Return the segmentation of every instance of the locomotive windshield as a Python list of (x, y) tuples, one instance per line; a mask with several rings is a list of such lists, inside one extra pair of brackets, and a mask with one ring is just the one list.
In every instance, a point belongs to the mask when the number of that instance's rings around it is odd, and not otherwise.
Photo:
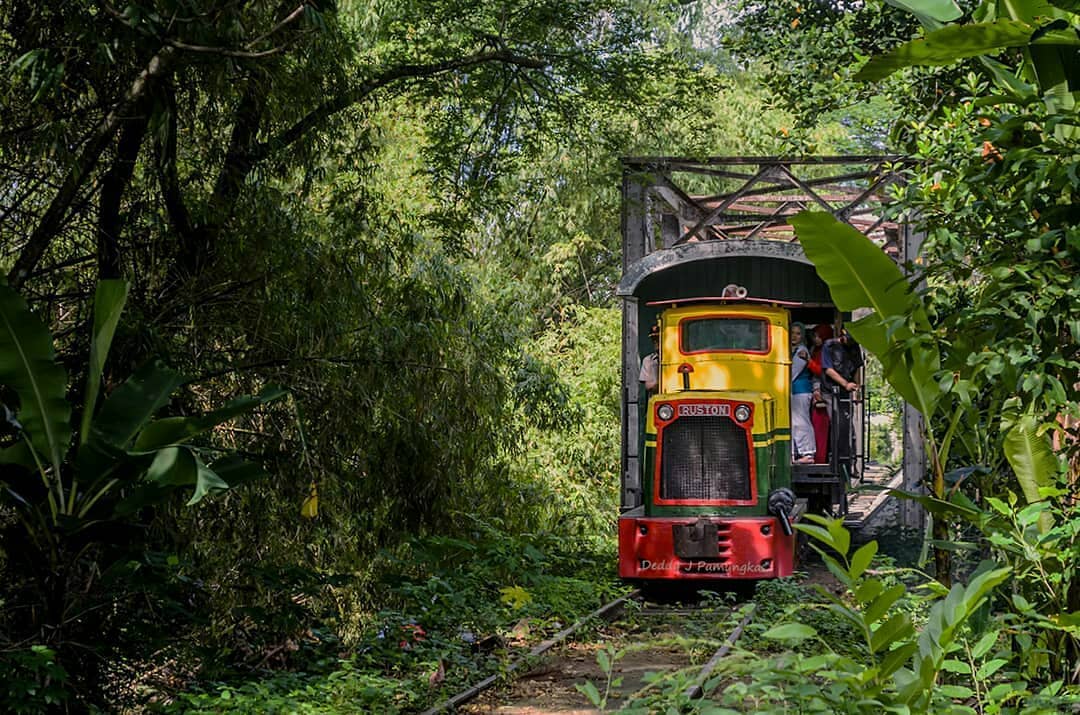
[(729, 351), (767, 353), (769, 349), (769, 337), (768, 322), (762, 319), (739, 317), (710, 317), (684, 321), (680, 324), (681, 342), (681, 350), (684, 354), (700, 352)]

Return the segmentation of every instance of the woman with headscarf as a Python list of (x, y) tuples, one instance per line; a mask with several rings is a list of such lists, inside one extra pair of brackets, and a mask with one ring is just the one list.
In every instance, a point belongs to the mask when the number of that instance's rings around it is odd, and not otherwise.
[(793, 323), (790, 332), (792, 353), (791, 360), (791, 427), (793, 451), (793, 462), (804, 464), (813, 462), (816, 447), (813, 429), (810, 419), (810, 407), (812, 398), (813, 382), (808, 366), (810, 355), (804, 340), (804, 326), (799, 323)]
[(833, 329), (831, 325), (823, 323), (816, 326), (812, 332), (813, 344), (808, 368), (813, 376), (813, 388), (811, 402), (811, 423), (814, 435), (816, 449), (814, 462), (819, 463), (826, 463), (828, 459), (828, 439), (830, 422), (827, 405), (821, 392), (822, 370), (822, 349), (825, 342), (833, 337)]

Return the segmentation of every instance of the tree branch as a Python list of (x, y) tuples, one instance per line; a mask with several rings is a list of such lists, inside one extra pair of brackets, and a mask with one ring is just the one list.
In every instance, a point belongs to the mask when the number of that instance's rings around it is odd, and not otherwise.
[(254, 148), (252, 160), (256, 162), (292, 144), (335, 114), (360, 102), (377, 90), (398, 80), (424, 78), (459, 69), (463, 69), (487, 63), (497, 62), (529, 69), (545, 69), (549, 63), (544, 59), (526, 56), (500, 49), (493, 51), (481, 52), (463, 57), (430, 64), (407, 64), (394, 67), (370, 79), (351, 91), (324, 103), (310, 112), (289, 128)]
[[(223, 47), (190, 44), (174, 38), (165, 38), (161, 40), (164, 44), (177, 50), (209, 54), (244, 59), (257, 59), (279, 54), (284, 51), (286, 47), (277, 47), (262, 51), (240, 50)], [(274, 34), (303, 15), (303, 11), (307, 8), (307, 3), (303, 3), (270, 30), (243, 44), (244, 48), (249, 48)], [(137, 25), (133, 24), (124, 14), (106, 2), (102, 2), (103, 7), (109, 15), (131, 29), (138, 30)], [(175, 12), (167, 29), (171, 29), (177, 20)]]
[(196, 227), (189, 243), (185, 248), (179, 262), (190, 274), (194, 274), (214, 250), (218, 235), (230, 218), (244, 183), (255, 163), (252, 150), (265, 107), (266, 90), (258, 81), (252, 80), (247, 87), (237, 107), (229, 147), (209, 200), (206, 222)]
[(246, 59), (257, 59), (279, 54), (284, 51), (286, 47), (275, 47), (268, 50), (260, 51), (232, 50), (228, 48), (188, 44), (174, 39), (165, 39), (167, 46), (183, 51), (217, 55), (227, 57)]
[(145, 69), (141, 71), (123, 97), (112, 109), (93, 132), (82, 152), (66, 175), (64, 182), (25, 244), (8, 277), (11, 286), (18, 288), (32, 272), (42, 257), (61, 226), (82, 185), (98, 161), (124, 119), (130, 114), (135, 104), (155, 81), (166, 74), (169, 70), (175, 50), (169, 47), (164, 47), (150, 59)]
[(288, 16), (268, 31), (246, 43), (245, 46), (249, 48), (273, 35), (303, 15), (304, 11), (308, 6), (307, 3), (301, 3), (298, 7), (293, 10)]
[(257, 362), (231, 366), (203, 373), (189, 380), (187, 384), (200, 384), (212, 379), (232, 374), (264, 369), (289, 367), (293, 365), (320, 364), (339, 366), (391, 365), (397, 367), (459, 375), (463, 375), (463, 370), (440, 365), (434, 365), (417, 361), (363, 358), (352, 358), (336, 356), (318, 356), (310, 355), (276, 359), (269, 359)]
[[(521, 55), (500, 49), (430, 64), (405, 64), (389, 69), (348, 92), (317, 107), (288, 129), (266, 142), (257, 143), (256, 138), (265, 111), (266, 87), (254, 81), (249, 84), (237, 108), (229, 148), (208, 204), (207, 222), (190, 231), (190, 241), (183, 249), (177, 265), (194, 274), (203, 260), (213, 253), (218, 235), (231, 216), (244, 183), (255, 165), (272, 154), (290, 145), (337, 113), (363, 100), (379, 89), (399, 80), (424, 78), (455, 70), (496, 62), (534, 69), (541, 69), (548, 66), (545, 60)], [(178, 212), (173, 224), (184, 226), (183, 213)], [(181, 206), (177, 192), (172, 195), (174, 208)]]

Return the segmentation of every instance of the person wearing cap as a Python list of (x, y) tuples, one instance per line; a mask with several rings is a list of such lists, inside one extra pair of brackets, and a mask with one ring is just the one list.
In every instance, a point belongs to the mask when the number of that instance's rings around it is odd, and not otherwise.
[(653, 351), (644, 357), (641, 363), (641, 367), (639, 379), (644, 384), (647, 395), (652, 395), (657, 393), (659, 380), (659, 340), (660, 330), (659, 325), (655, 324), (651, 327), (649, 334), (653, 347)]
[(855, 392), (860, 387), (855, 380), (858, 370), (863, 367), (863, 360), (860, 347), (850, 335), (846, 328), (842, 328), (839, 337), (826, 341), (823, 347), (821, 359), (822, 372), (827, 386), (834, 388), (834, 393), (841, 390), (850, 393)]
[(864, 364), (860, 346), (855, 342), (846, 329), (842, 327), (837, 338), (826, 341), (822, 350), (822, 371), (825, 384), (828, 388), (826, 395), (833, 427), (837, 432), (838, 458), (843, 459), (850, 457), (851, 443), (851, 400), (840, 399), (842, 395), (853, 395), (860, 387), (855, 377)]

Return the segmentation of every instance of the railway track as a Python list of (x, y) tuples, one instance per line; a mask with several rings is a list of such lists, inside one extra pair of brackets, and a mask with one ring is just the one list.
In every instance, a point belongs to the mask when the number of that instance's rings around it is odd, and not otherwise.
[[(604, 680), (610, 674), (597, 673), (591, 664), (596, 658), (595, 649), (589, 650), (589, 644), (576, 644), (574, 636), (587, 626), (612, 621), (631, 603), (636, 603), (636, 629), (619, 635), (624, 638), (647, 635), (661, 643), (680, 638), (693, 638), (695, 634), (683, 633), (684, 626), (703, 614), (701, 604), (657, 604), (648, 602), (640, 591), (633, 591), (604, 605), (533, 648), (524, 656), (510, 663), (503, 672), (488, 677), (425, 711), (423, 715), (454, 712), (467, 705), (467, 712), (529, 713), (538, 714), (550, 709), (565, 713), (576, 705), (581, 713), (589, 711), (585, 697), (576, 691), (575, 686), (598, 675)], [(617, 664), (620, 676), (630, 681), (632, 685), (645, 686), (645, 672), (672, 671), (686, 672), (691, 666), (687, 654), (669, 646), (639, 646), (626, 649), (636, 655)], [(683, 693), (688, 700), (706, 696), (711, 674), (736, 643), (753, 617), (755, 606), (751, 604), (723, 639), (721, 644), (690, 681)], [(507, 686), (509, 679), (511, 704), (502, 703), (489, 692), (497, 685)], [(561, 655), (544, 665), (538, 665), (538, 659), (563, 646)], [(716, 616), (728, 621), (741, 604), (737, 603)], [(534, 680), (532, 689), (518, 687), (523, 680)], [(609, 700), (609, 707), (617, 704), (616, 700)], [(545, 690), (543, 683), (553, 684)]]

